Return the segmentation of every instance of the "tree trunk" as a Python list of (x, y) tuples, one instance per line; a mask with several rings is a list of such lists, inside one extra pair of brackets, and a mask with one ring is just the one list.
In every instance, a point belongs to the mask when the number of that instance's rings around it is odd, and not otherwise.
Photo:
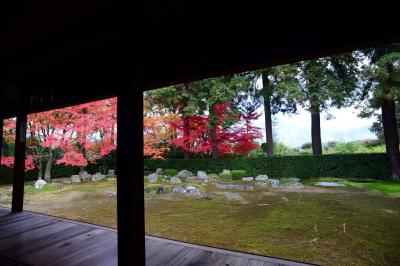
[[(185, 118), (184, 119), (184, 133), (183, 131), (184, 135), (185, 140), (186, 139), (190, 137), (190, 131), (189, 118), (187, 117)], [(190, 152), (185, 149), (184, 150), (184, 159), (190, 159)], [(187, 145), (189, 146), (190, 144), (190, 142), (187, 142)], [(187, 147), (185, 148), (191, 148), (189, 147)]]
[(389, 155), (391, 167), (391, 175), (392, 179), (399, 179), (400, 175), (400, 161), (399, 142), (398, 135), (396, 118), (395, 113), (395, 102), (392, 100), (384, 99), (381, 106), (382, 112), (382, 120), (384, 135), (386, 149), (386, 153)]
[(42, 159), (43, 158), (39, 157), (38, 173), (38, 179), (41, 179), (43, 176), (43, 170), (42, 163)]
[(267, 73), (263, 72), (262, 74), (262, 78), (264, 95), (263, 94), (264, 102), (265, 126), (266, 138), (266, 147), (265, 145), (266, 152), (268, 156), (272, 156), (274, 155), (274, 151), (272, 125), (271, 102), (271, 93), (267, 91), (269, 89), (267, 88), (269, 82)]
[(312, 145), (313, 155), (322, 155), (322, 148), (321, 137), (320, 118), (320, 114), (319, 112), (315, 113), (311, 112), (311, 129)]
[(212, 159), (218, 159), (218, 151), (217, 140), (216, 127), (215, 125), (210, 129), (211, 135), (211, 149)]
[(51, 176), (51, 170), (53, 162), (53, 154), (51, 149), (50, 147), (49, 153), (49, 157), (47, 161), (45, 172), (44, 179), (46, 182), (50, 182)]

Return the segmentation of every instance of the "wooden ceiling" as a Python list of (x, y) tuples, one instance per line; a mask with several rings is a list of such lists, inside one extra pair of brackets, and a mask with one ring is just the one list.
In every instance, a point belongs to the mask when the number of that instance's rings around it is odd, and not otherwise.
[(0, 9), (1, 34), (0, 49), (0, 112), (5, 116), (11, 116), (22, 110), (33, 112), (116, 95), (118, 89), (137, 89), (146, 90), (176, 83), (285, 63), (389, 43), (400, 40), (400, 34), (395, 14), (391, 14), (393, 8), (388, 7), (381, 19), (371, 18), (363, 11), (344, 11), (342, 6), (311, 6), (287, 4), (265, 6), (248, 1), (238, 4), (215, 4), (204, 2), (197, 5), (177, 1), (160, 3), (156, 2), (143, 6), (130, 6), (108, 0), (54, 1), (45, 0), (20, 3), (13, 2)]

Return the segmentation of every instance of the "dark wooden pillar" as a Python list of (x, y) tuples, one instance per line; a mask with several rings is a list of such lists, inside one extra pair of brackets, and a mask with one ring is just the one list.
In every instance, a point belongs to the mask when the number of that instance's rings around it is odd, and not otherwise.
[(15, 144), (14, 163), (13, 182), (12, 205), (12, 212), (19, 212), (23, 210), (24, 185), (24, 177), (25, 161), (26, 139), (26, 135), (27, 113), (21, 113), (17, 116), (16, 131)]
[(1, 160), (3, 149), (3, 145), (2, 147), (3, 141), (3, 123), (4, 123), (3, 121), (4, 119), (2, 115), (0, 113), (0, 167), (1, 165)]
[(144, 210), (144, 182), (143, 135), (143, 93), (137, 88), (131, 88), (119, 92), (118, 96), (117, 119), (118, 132), (117, 137), (117, 207), (118, 229), (118, 265), (145, 265), (145, 233)]

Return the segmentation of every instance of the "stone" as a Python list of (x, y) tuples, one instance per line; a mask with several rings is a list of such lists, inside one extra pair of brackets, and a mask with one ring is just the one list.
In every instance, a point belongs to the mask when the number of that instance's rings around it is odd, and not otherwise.
[(187, 180), (198, 180), (197, 176), (190, 176), (185, 179)]
[(319, 182), (314, 185), (325, 187), (342, 187), (346, 186), (346, 185), (342, 183), (332, 182)]
[(91, 175), (89, 174), (85, 171), (79, 173), (79, 178), (80, 176), (81, 181), (87, 181), (91, 180)]
[(97, 181), (101, 180), (105, 178), (105, 175), (103, 175), (100, 173), (95, 173), (95, 174), (91, 176), (91, 180), (93, 181)]
[(164, 193), (164, 188), (165, 187), (161, 186), (157, 189), (156, 194)]
[(183, 170), (181, 171), (175, 176), (181, 179), (185, 179), (189, 177), (192, 177), (193, 175), (193, 173), (187, 170)]
[(158, 175), (163, 175), (163, 169), (161, 168), (157, 168), (155, 173)]
[(240, 190), (249, 191), (254, 190), (254, 187), (252, 186), (239, 185), (231, 184), (221, 184), (217, 183), (215, 184), (217, 189), (229, 189)]
[(115, 170), (109, 170), (108, 173), (108, 175), (115, 176)]
[(203, 194), (202, 196), (201, 194), (201, 199), (211, 200), (215, 199), (215, 197), (211, 195), (207, 194)]
[(81, 181), (81, 179), (79, 175), (72, 175), (71, 178), (71, 182), (74, 183), (80, 183)]
[(208, 177), (206, 172), (202, 171), (198, 171), (197, 174), (197, 178), (203, 180), (207, 179), (207, 177)]
[(264, 181), (268, 180), (268, 176), (266, 175), (259, 175), (254, 179), (257, 181)]
[(34, 185), (37, 190), (41, 190), (47, 182), (43, 180), (39, 177), (39, 178), (35, 183), (35, 185)]
[(252, 177), (243, 177), (242, 180), (245, 181), (252, 181), (255, 179)]
[(270, 183), (272, 187), (275, 187), (279, 186), (280, 182), (278, 179), (269, 179), (268, 181), (269, 185)]
[(255, 187), (267, 187), (268, 185), (268, 183), (262, 182), (256, 182), (255, 185)]
[(148, 181), (151, 183), (156, 183), (157, 181), (158, 175), (155, 173), (153, 173), (148, 176)]
[(179, 184), (177, 183), (182, 183), (181, 179), (179, 177), (175, 176), (174, 177), (170, 179), (170, 183)]
[(231, 173), (230, 170), (226, 169), (223, 169), (222, 175), (223, 174), (230, 174)]
[(225, 195), (226, 199), (230, 201), (243, 201), (243, 199), (239, 194), (230, 192), (226, 192)]
[(177, 194), (192, 195), (200, 195), (199, 189), (193, 186), (188, 186), (185, 188), (174, 188), (173, 187), (172, 192)]
[(117, 196), (117, 192), (106, 192), (105, 194), (109, 197)]

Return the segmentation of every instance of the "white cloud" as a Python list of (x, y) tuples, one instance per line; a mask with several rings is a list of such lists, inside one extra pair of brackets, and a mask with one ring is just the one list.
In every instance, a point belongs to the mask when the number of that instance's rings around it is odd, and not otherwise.
[[(336, 118), (329, 120), (325, 120), (325, 113), (321, 114), (321, 134), (322, 142), (327, 142), (333, 140), (347, 141), (369, 139), (377, 138), (369, 130), (369, 128), (375, 120), (372, 118), (366, 119), (357, 117), (357, 111), (353, 108), (344, 108), (342, 109), (331, 109), (327, 111)], [(290, 115), (277, 114), (275, 117), (277, 124), (275, 128), (278, 140), (283, 142), (288, 145), (295, 147), (301, 146), (304, 143), (311, 142), (311, 118), (309, 113), (303, 109), (300, 109), (298, 114), (294, 115)], [(255, 125), (263, 129), (265, 128), (264, 115), (264, 113), (255, 123)], [(262, 109), (259, 110), (261, 113)]]

